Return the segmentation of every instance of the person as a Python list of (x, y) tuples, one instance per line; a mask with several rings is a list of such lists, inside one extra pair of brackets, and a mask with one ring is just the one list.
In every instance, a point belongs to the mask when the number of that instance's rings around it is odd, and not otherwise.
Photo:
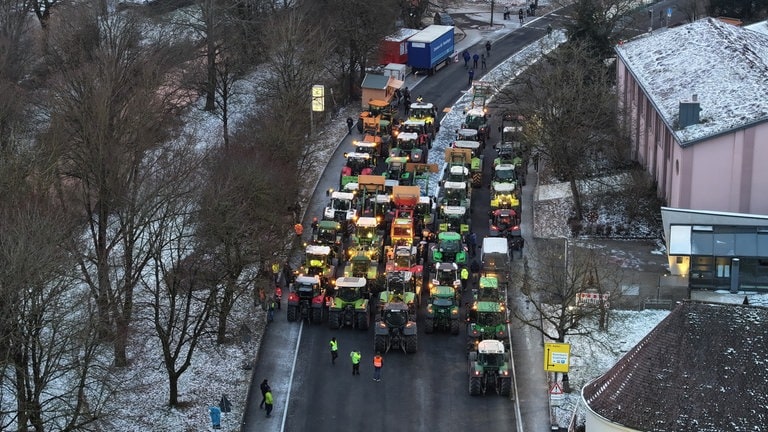
[(472, 58), (473, 58), (473, 68), (477, 68), (478, 67), (479, 55), (476, 53), (475, 53)]
[(409, 100), (410, 100), (410, 92), (408, 87), (406, 86), (403, 91), (403, 97)]
[(332, 338), (329, 343), (330, 352), (331, 352), (332, 361), (332, 365), (335, 365), (335, 361), (338, 356), (338, 343), (335, 337), (332, 337)]
[(398, 88), (399, 89), (395, 89), (394, 96), (395, 101), (396, 103), (396, 107), (399, 107), (400, 103), (402, 99), (402, 91)]
[(287, 287), (292, 283), (293, 275), (291, 268), (290, 263), (287, 259), (283, 267), (283, 277), (285, 282), (285, 286)]
[(282, 296), (282, 289), (279, 285), (275, 287), (275, 301), (277, 308), (277, 310), (281, 310)]
[(482, 70), (486, 70), (487, 66), (486, 61), (486, 55), (482, 53), (481, 58)]
[(491, 47), (491, 43), (490, 41), (486, 41), (485, 47), (486, 51), (486, 56), (489, 57), (490, 57)]
[(381, 380), (381, 370), (383, 366), (383, 358), (380, 353), (377, 350), (376, 354), (373, 359), (374, 371), (373, 381), (380, 382)]
[(352, 375), (360, 375), (359, 366), (361, 359), (361, 354), (359, 350), (355, 350), (350, 353), (350, 356), (352, 364)]
[(549, 23), (547, 26), (547, 33), (548, 37), (552, 38), (551, 37), (552, 31), (552, 27)]
[(301, 223), (297, 223), (294, 225), (294, 229), (296, 236), (300, 238), (302, 236), (303, 232), (303, 227)]
[(479, 261), (478, 263), (477, 259), (473, 259), (472, 263), (470, 265), (470, 270), (472, 274), (474, 283), (477, 285), (480, 268)]
[(271, 390), (272, 389), (268, 389), (264, 395), (266, 412), (266, 417), (271, 417), (271, 413), (273, 409), (273, 396)]
[(477, 243), (477, 237), (475, 233), (476, 232), (471, 232), (469, 236), (469, 240), (470, 253), (472, 257), (476, 257)]
[(272, 272), (274, 277), (274, 280), (276, 284), (279, 283), (279, 269), (280, 271), (279, 264), (276, 262), (274, 262), (271, 267)]
[(464, 290), (466, 290), (467, 284), (469, 277), (469, 270), (465, 267), (463, 267), (460, 273), (460, 277), (463, 291)]
[(504, 10), (503, 19), (505, 20), (509, 20), (510, 16), (510, 11), (509, 6), (505, 6)]
[(406, 117), (408, 116), (410, 108), (411, 103), (410, 96), (406, 96), (404, 102), (404, 113)]
[(351, 133), (354, 123), (353, 119), (350, 117), (348, 117), (346, 121), (348, 128), (348, 134), (352, 134)]
[(468, 84), (471, 88), (473, 82), (474, 74), (474, 69), (470, 69), (468, 72)]
[(268, 322), (272, 322), (274, 319), (274, 313), (276, 305), (276, 303), (273, 299), (269, 301), (268, 310)]
[(266, 393), (271, 390), (267, 379), (264, 379), (260, 385), (260, 388), (262, 396), (262, 400), (260, 404), (260, 409), (264, 409), (264, 406), (266, 402)]
[(465, 65), (465, 69), (469, 68), (468, 67), (468, 63), (471, 57), (467, 49), (462, 54)]
[(318, 219), (317, 217), (313, 217), (311, 225), (311, 229), (313, 233), (315, 233), (317, 229), (318, 225)]
[(519, 11), (519, 20), (521, 25), (523, 25), (524, 21), (524, 13), (522, 8), (520, 8)]

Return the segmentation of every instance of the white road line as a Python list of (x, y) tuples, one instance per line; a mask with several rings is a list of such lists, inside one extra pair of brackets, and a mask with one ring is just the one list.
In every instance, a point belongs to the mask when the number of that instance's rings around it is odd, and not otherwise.
[(290, 378), (289, 380), (284, 407), (283, 415), (280, 428), (280, 431), (285, 431), (285, 426), (287, 418), (287, 414), (289, 411), (289, 407), (290, 397), (297, 359), (302, 333), (304, 321), (302, 318), (301, 322), (298, 335), (294, 352), (294, 356), (291, 368)]

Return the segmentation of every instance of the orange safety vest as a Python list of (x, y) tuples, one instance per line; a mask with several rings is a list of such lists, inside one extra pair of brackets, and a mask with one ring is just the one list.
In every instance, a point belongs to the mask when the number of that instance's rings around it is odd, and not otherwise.
[(377, 356), (374, 357), (373, 362), (375, 367), (382, 367), (383, 359), (382, 357), (377, 355)]
[(303, 228), (302, 224), (298, 223), (294, 225), (294, 230), (297, 236), (298, 235), (302, 235), (303, 233)]

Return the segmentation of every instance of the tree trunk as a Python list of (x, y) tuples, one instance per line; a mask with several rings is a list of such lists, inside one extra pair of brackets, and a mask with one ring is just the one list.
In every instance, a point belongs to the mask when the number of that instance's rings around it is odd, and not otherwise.
[(168, 367), (169, 375), (168, 373), (169, 381), (169, 406), (173, 407), (178, 406), (179, 402), (178, 393), (178, 387), (179, 375), (173, 372), (173, 365)]
[(234, 298), (234, 294), (236, 287), (236, 277), (229, 275), (225, 284), (223, 296), (220, 304), (218, 320), (217, 335), (217, 343), (222, 344), (226, 343), (227, 322)]
[(576, 180), (572, 175), (569, 181), (572, 193), (574, 204), (575, 214), (576, 220), (583, 221), (583, 209), (581, 199)]
[(16, 351), (13, 354), (15, 370), (15, 388), (17, 396), (17, 432), (28, 432), (28, 406), (27, 402), (25, 384), (27, 377), (27, 366), (26, 358), (20, 350), (18, 346), (12, 348)]
[(207, 82), (205, 88), (205, 94), (206, 98), (205, 107), (205, 111), (211, 112), (215, 111), (216, 83), (216, 48), (213, 34), (209, 32), (207, 39)]
[(107, 229), (109, 214), (107, 207), (104, 203), (105, 197), (102, 196), (101, 202), (98, 204), (97, 237), (96, 241), (97, 269), (97, 278), (98, 290), (96, 299), (98, 318), (98, 329), (100, 340), (109, 340), (112, 334), (110, 313), (111, 285), (109, 275), (109, 248), (107, 238)]

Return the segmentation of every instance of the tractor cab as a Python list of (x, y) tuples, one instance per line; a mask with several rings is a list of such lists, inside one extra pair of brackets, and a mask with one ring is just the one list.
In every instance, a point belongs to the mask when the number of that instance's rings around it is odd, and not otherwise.
[(432, 279), (432, 286), (447, 286), (452, 287), (458, 291), (461, 287), (461, 283), (459, 271), (459, 266), (454, 262), (440, 262), (435, 264), (435, 272)]
[(318, 276), (298, 276), (294, 282), (292, 291), (289, 295), (289, 304), (291, 301), (291, 297), (295, 296), (297, 301), (302, 300), (308, 300), (323, 304), (324, 291)]
[(479, 141), (463, 140), (458, 140), (453, 143), (453, 148), (464, 148), (469, 149), (472, 153), (472, 159), (481, 157), (481, 144)]
[(342, 235), (341, 226), (338, 222), (325, 220), (319, 222), (316, 229), (313, 233), (313, 243), (319, 245), (331, 245), (340, 244), (342, 240)]
[(415, 212), (415, 216), (417, 224), (416, 230), (421, 230), (422, 238), (427, 238), (434, 229), (433, 225), (434, 221), (435, 203), (433, 198), (426, 196), (420, 196)]
[(477, 350), (477, 359), (478, 363), (482, 363), (486, 369), (491, 368), (498, 369), (506, 364), (507, 360), (503, 343), (497, 340), (483, 340), (478, 343)]
[(483, 157), (482, 155), (483, 149), (480, 142), (467, 140), (458, 140), (453, 143), (453, 148), (458, 149), (464, 149), (469, 151), (471, 155), (471, 159), (469, 161), (469, 171), (471, 175), (472, 187), (479, 187), (482, 185), (483, 165)]
[(417, 279), (411, 271), (394, 271), (386, 274), (386, 286), (385, 290), (379, 294), (379, 302), (382, 307), (386, 304), (394, 302), (399, 303), (403, 303), (407, 305), (411, 316), (415, 317), (416, 311), (419, 301), (418, 297), (420, 289), (417, 288)]
[(467, 250), (462, 241), (462, 236), (456, 232), (441, 232), (438, 236), (437, 243), (433, 248), (432, 255), (432, 259), (434, 263), (446, 262), (450, 262), (458, 264), (466, 264), (467, 258)]
[(371, 159), (373, 165), (376, 165), (378, 157), (382, 156), (383, 148), (382, 138), (378, 136), (369, 135), (365, 135), (363, 141), (354, 141), (353, 143), (355, 147), (355, 152), (360, 153), (365, 153), (370, 155)]
[(388, 133), (390, 124), (392, 117), (392, 108), (390, 103), (384, 100), (372, 99), (368, 102), (368, 106), (366, 111), (361, 112), (358, 127), (358, 132), (374, 135), (382, 135)]
[(493, 183), (516, 183), (517, 181), (516, 167), (512, 164), (497, 164), (494, 168)]
[(351, 153), (345, 153), (346, 163), (341, 172), (340, 183), (342, 190), (347, 183), (356, 182), (359, 175), (371, 175), (375, 166), (372, 161), (370, 153), (363, 153), (353, 152)]
[(480, 142), (484, 143), (489, 136), (489, 125), (488, 116), (485, 109), (480, 107), (476, 107), (467, 111), (462, 126), (463, 129), (472, 129), (477, 130), (478, 134), (477, 137)]
[(346, 302), (353, 302), (366, 296), (365, 288), (367, 280), (362, 277), (341, 277), (336, 280), (335, 287), (335, 296)]
[(386, 178), (390, 180), (395, 180), (399, 182), (399, 184), (410, 184), (411, 175), (406, 170), (406, 164), (408, 161), (408, 157), (399, 156), (395, 157), (390, 157), (386, 159), (387, 169), (386, 174)]
[(462, 206), (446, 206), (444, 205), (440, 207), (440, 211), (438, 219), (438, 232), (454, 231), (463, 234), (469, 231), (469, 215), (466, 207)]
[(422, 145), (419, 141), (419, 137), (416, 133), (408, 132), (400, 132), (396, 138), (395, 147), (391, 149), (390, 154), (391, 157), (395, 157), (402, 156), (407, 157), (409, 161), (416, 163), (422, 163), (424, 154), (423, 153)]
[(362, 254), (374, 261), (379, 261), (382, 257), (383, 239), (378, 230), (379, 223), (377, 219), (372, 217), (362, 217), (357, 220), (355, 232), (351, 237), (348, 250), (351, 258), (357, 255)]
[(442, 204), (450, 206), (461, 206), (468, 207), (469, 203), (467, 183), (465, 182), (459, 182), (447, 181), (443, 183), (443, 195)]
[(503, 297), (500, 295), (498, 279), (495, 277), (490, 277), (484, 276), (479, 279), (478, 286), (479, 286), (474, 296), (475, 300), (484, 301), (491, 301), (495, 302), (499, 301), (503, 301)]
[(437, 110), (432, 103), (419, 102), (410, 104), (409, 113), (409, 120), (419, 120), (424, 121), (426, 132), (433, 141), (435, 135), (439, 130), (439, 125), (437, 122)]
[(395, 248), (393, 258), (386, 263), (386, 272), (405, 271), (409, 271), (419, 276), (422, 272), (422, 266), (418, 265), (417, 254), (417, 248), (413, 246), (399, 246)]
[(490, 208), (493, 210), (505, 208), (519, 210), (520, 202), (517, 196), (516, 183), (495, 183), (492, 184)]
[(331, 248), (328, 246), (311, 245), (306, 247), (305, 254), (305, 263), (300, 273), (304, 275), (326, 277), (333, 276), (333, 267), (331, 263)]
[(306, 276), (302, 275), (297, 277), (291, 287), (287, 301), (287, 321), (307, 320), (311, 323), (320, 323), (323, 319), (326, 297), (320, 278), (317, 276)]
[(345, 222), (354, 220), (356, 216), (355, 201), (355, 194), (350, 192), (341, 192), (329, 190), (330, 200), (328, 205), (324, 210), (324, 219), (329, 220), (333, 220), (339, 222)]
[(503, 303), (496, 301), (475, 301), (469, 312), (468, 323), (469, 321), (468, 335), (471, 346), (467, 347), (471, 350), (476, 347), (479, 341), (486, 339), (495, 339), (502, 342), (506, 346), (509, 342), (507, 335), (507, 325), (506, 308)]
[(365, 330), (369, 328), (370, 314), (367, 286), (367, 279), (362, 277), (341, 277), (335, 280), (335, 287), (333, 293), (333, 297), (329, 299), (328, 323), (331, 329), (337, 329), (343, 326), (347, 326)]
[(456, 141), (472, 141), (479, 142), (478, 131), (474, 129), (463, 128), (457, 130), (457, 134)]
[(521, 235), (520, 226), (520, 215), (513, 209), (509, 209), (508, 208), (495, 210), (490, 212), (489, 231), (489, 235), (493, 237), (508, 237), (519, 236)]
[(453, 165), (448, 168), (446, 174), (445, 183), (450, 182), (454, 183), (463, 182), (468, 179), (469, 175), (469, 170), (467, 167), (460, 165)]
[(404, 133), (411, 133), (416, 135), (416, 140), (419, 145), (424, 146), (428, 148), (432, 147), (433, 134), (431, 133), (430, 129), (424, 120), (415, 120), (411, 119), (401, 123), (398, 134), (398, 139)]

